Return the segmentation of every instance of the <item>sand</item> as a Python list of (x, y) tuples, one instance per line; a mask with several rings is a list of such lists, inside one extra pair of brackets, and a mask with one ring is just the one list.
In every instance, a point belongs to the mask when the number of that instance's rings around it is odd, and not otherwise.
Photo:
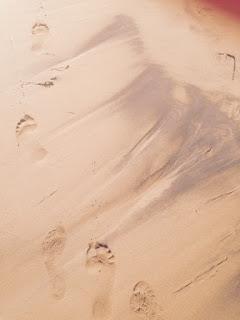
[(0, 2), (1, 66), (0, 82), (1, 112), (0, 206), (1, 212), (0, 234), (1, 244), (0, 282), (0, 320), (86, 320), (90, 319), (103, 320), (239, 320), (240, 300), (240, 99), (239, 38), (240, 26), (232, 0), (230, 10), (214, 1), (186, 0), (120, 0), (89, 1), (69, 0), (4, 0)]

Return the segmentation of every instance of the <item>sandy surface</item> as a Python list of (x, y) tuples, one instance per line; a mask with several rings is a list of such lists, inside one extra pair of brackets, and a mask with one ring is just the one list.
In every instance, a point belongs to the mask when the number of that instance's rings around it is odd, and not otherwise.
[(1, 57), (0, 61), (1, 131), (0, 187), (1, 211), (0, 236), (1, 243), (0, 284), (0, 320), (86, 320), (90, 319), (103, 320), (239, 320), (240, 314), (240, 197), (240, 141), (239, 42), (240, 22), (224, 6), (214, 7), (217, 1), (177, 0), (102, 0), (1, 0), (0, 8)]

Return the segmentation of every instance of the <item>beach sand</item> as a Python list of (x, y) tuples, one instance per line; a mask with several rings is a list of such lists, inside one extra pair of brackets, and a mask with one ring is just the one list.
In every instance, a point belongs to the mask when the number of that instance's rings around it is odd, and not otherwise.
[(0, 206), (1, 212), (0, 235), (0, 285), (0, 320), (109, 320), (239, 320), (240, 308), (240, 143), (239, 42), (240, 24), (232, 1), (230, 11), (224, 5), (218, 6), (215, 1), (185, 0), (117, 0), (90, 1), (70, 0), (4, 0), (0, 2), (1, 66), (0, 82), (1, 112)]

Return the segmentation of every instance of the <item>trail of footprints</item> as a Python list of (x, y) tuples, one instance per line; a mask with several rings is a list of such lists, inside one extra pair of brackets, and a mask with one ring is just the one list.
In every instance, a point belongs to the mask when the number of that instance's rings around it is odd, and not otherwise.
[[(99, 284), (98, 292), (92, 308), (92, 313), (95, 319), (105, 319), (110, 317), (111, 313), (111, 303), (110, 299), (112, 290), (115, 270), (115, 257), (107, 244), (99, 242), (91, 242), (88, 247), (86, 257), (86, 266), (89, 271), (93, 271), (101, 277)], [(59, 226), (47, 233), (42, 243), (42, 252), (46, 269), (49, 277), (51, 288), (51, 293), (55, 299), (63, 299), (66, 292), (66, 285), (62, 270), (58, 264), (58, 259), (62, 254), (65, 248), (66, 242), (66, 232), (64, 226)], [(160, 320), (159, 313), (160, 309), (156, 301), (155, 295), (148, 283), (141, 281), (134, 286), (129, 302), (131, 311), (143, 318), (148, 319)], [(32, 26), (32, 35), (33, 39), (32, 46), (32, 51), (41, 51), (49, 33), (49, 28), (46, 23), (38, 22)], [(32, 116), (25, 114), (23, 118), (16, 124), (16, 134), (17, 140), (28, 131), (34, 130), (38, 125)], [(41, 85), (48, 87), (53, 86), (53, 79), (44, 83), (37, 83)]]
[[(108, 245), (100, 242), (90, 242), (86, 254), (86, 268), (90, 271), (95, 271), (92, 274), (96, 277), (95, 280), (97, 286), (96, 291), (96, 296), (92, 308), (92, 315), (94, 319), (107, 319), (111, 318), (111, 300), (115, 270), (115, 257)], [(42, 250), (45, 266), (48, 273), (51, 287), (51, 293), (54, 298), (59, 299), (63, 299), (66, 291), (66, 284), (57, 260), (62, 254), (65, 248), (66, 242), (66, 232), (64, 226), (59, 226), (47, 233), (42, 244)], [(161, 309), (157, 302), (155, 294), (150, 285), (144, 281), (140, 281), (135, 284), (129, 298), (129, 303), (130, 311), (134, 313), (143, 319), (150, 320), (161, 320)]]
[[(113, 285), (113, 280), (115, 265), (115, 256), (107, 245), (103, 243), (98, 242), (94, 242), (89, 244), (87, 251), (86, 267), (90, 268), (95, 268), (95, 271), (101, 273), (105, 270), (105, 274), (100, 274), (100, 276), (103, 280), (99, 283), (100, 293), (96, 298), (93, 307), (92, 313), (95, 319), (105, 319), (110, 318), (111, 314), (111, 292)], [(131, 295), (129, 300), (130, 310), (140, 317), (144, 319), (153, 320), (158, 320), (163, 319), (160, 317), (161, 309), (159, 305), (158, 305), (156, 297), (150, 285), (147, 282), (141, 281), (134, 285), (134, 287)]]

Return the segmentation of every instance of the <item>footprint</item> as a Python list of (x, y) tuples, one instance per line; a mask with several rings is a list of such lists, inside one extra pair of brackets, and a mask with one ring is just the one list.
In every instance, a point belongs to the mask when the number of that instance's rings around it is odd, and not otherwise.
[(19, 147), (21, 142), (21, 147), (23, 146), (23, 148), (21, 148), (22, 155), (23, 156), (25, 160), (33, 162), (38, 162), (42, 160), (46, 157), (48, 153), (46, 149), (42, 146), (41, 146), (39, 142), (33, 138), (27, 140), (27, 135), (36, 129), (38, 125), (37, 124), (33, 117), (27, 114), (25, 114), (23, 118), (17, 123), (15, 130), (18, 148)]
[(87, 259), (86, 263), (89, 268), (98, 269), (96, 270), (100, 271), (102, 266), (110, 266), (114, 264), (115, 260), (115, 258), (111, 251), (107, 245), (99, 242), (92, 242), (94, 243), (90, 243), (87, 252)]
[(148, 283), (143, 281), (140, 281), (134, 286), (132, 294), (130, 298), (130, 309), (135, 313), (141, 317), (147, 319), (156, 319), (160, 320), (161, 319), (159, 313), (161, 309), (157, 303), (155, 295), (152, 289)]
[(103, 296), (99, 296), (98, 298), (97, 296), (93, 304), (92, 310), (92, 314), (95, 319), (105, 319), (109, 317), (111, 313), (111, 305), (110, 300), (108, 300)]
[(36, 147), (35, 145), (31, 154), (31, 160), (34, 162), (38, 162), (42, 160), (46, 157), (48, 153), (47, 150), (42, 147), (43, 146), (37, 145)]
[(49, 276), (52, 292), (53, 297), (57, 299), (62, 299), (65, 295), (66, 287), (64, 278), (62, 275), (60, 270), (57, 265), (57, 259), (63, 252), (65, 247), (66, 241), (66, 232), (63, 226), (58, 226), (57, 228), (49, 232), (45, 238), (42, 244), (42, 251), (44, 258), (44, 262)]
[(32, 28), (32, 34), (36, 34), (36, 35), (40, 34), (44, 34), (49, 31), (49, 27), (44, 23), (35, 23)]
[(33, 117), (27, 114), (25, 114), (23, 118), (17, 123), (16, 128), (16, 136), (18, 140), (24, 135), (28, 132), (32, 131), (33, 130), (37, 127), (37, 124)]
[(98, 277), (95, 279), (96, 287), (96, 296), (92, 308), (92, 314), (95, 319), (106, 319), (111, 317), (112, 307), (111, 298), (111, 294), (113, 287), (114, 278), (115, 270), (115, 258), (112, 252), (106, 244), (98, 242), (94, 242), (89, 244), (87, 251), (86, 266), (91, 273)]
[(66, 234), (65, 230), (63, 226), (58, 226), (57, 228), (49, 232), (45, 238), (42, 244), (42, 248), (44, 256), (48, 259), (54, 259), (55, 261), (56, 256), (62, 254), (63, 251), (65, 247), (66, 239)]
[(20, 145), (18, 141), (19, 153), (19, 158), (21, 162), (30, 165), (41, 165), (48, 154), (48, 152), (39, 142), (34, 139), (30, 140), (25, 143)]
[(54, 278), (51, 279), (52, 291), (52, 295), (53, 295), (55, 299), (60, 300), (64, 298), (66, 290), (66, 286), (65, 281), (63, 276), (59, 274), (56, 275), (52, 277)]
[(45, 42), (49, 34), (49, 28), (47, 24), (38, 22), (39, 23), (35, 23), (32, 28), (32, 38), (33, 36), (32, 42), (33, 40), (32, 46), (32, 50), (34, 51), (38, 51), (42, 49)]

